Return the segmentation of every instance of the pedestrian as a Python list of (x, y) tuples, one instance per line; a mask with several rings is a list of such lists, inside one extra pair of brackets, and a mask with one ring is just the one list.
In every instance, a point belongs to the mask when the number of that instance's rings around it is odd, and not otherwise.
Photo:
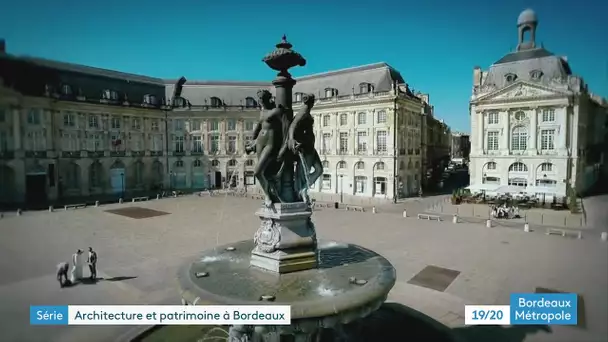
[(70, 276), (70, 280), (72, 284), (79, 280), (83, 277), (82, 262), (82, 255), (83, 251), (80, 249), (78, 249), (77, 252), (72, 255), (72, 262), (73, 264)]
[(97, 258), (97, 253), (91, 248), (93, 247), (89, 247), (88, 259), (87, 262), (89, 267), (91, 280), (96, 280), (97, 278), (96, 266)]
[(62, 288), (67, 285), (68, 285), (68, 274), (69, 264), (65, 262), (62, 262), (57, 265), (57, 279), (60, 283), (60, 287)]

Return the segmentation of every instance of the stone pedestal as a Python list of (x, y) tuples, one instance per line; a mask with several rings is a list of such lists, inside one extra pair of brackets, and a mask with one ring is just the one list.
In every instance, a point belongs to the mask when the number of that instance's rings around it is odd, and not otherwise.
[(288, 203), (274, 204), (272, 208), (262, 208), (256, 212), (262, 222), (254, 237), (255, 247), (252, 252), (250, 265), (278, 273), (286, 273), (316, 268), (318, 264), (317, 245), (315, 229), (311, 219), (312, 211), (306, 203), (299, 202), (297, 203)]

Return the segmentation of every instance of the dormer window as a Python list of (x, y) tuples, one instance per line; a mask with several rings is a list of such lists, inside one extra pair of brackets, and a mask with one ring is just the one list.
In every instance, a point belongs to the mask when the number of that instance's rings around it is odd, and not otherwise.
[(175, 97), (173, 100), (173, 107), (179, 108), (184, 107), (186, 107), (186, 101), (184, 98), (180, 97)]
[(106, 100), (117, 101), (118, 99), (118, 92), (114, 90), (107, 89), (102, 92), (102, 99)]
[(530, 76), (532, 80), (538, 81), (542, 78), (543, 74), (544, 73), (540, 70), (534, 70), (530, 72)]
[(361, 83), (359, 86), (360, 94), (364, 94), (369, 93), (373, 91), (373, 85), (369, 83)]
[(257, 106), (257, 101), (253, 98), (251, 97), (247, 97), (245, 100), (245, 104), (246, 108), (256, 108)]
[(144, 104), (153, 105), (157, 105), (158, 102), (156, 96), (149, 94), (145, 94), (143, 100)]
[(325, 91), (325, 96), (326, 98), (330, 98), (338, 95), (338, 90), (334, 88), (326, 88)]
[(210, 102), (211, 102), (210, 106), (214, 108), (218, 108), (222, 106), (223, 106), (223, 101), (217, 97), (211, 97)]
[(72, 90), (71, 86), (67, 84), (63, 84), (61, 89), (62, 91), (62, 95), (66, 95), (67, 96), (72, 95)]
[(507, 83), (511, 83), (515, 81), (517, 79), (517, 75), (510, 73), (505, 75), (505, 79)]
[(294, 101), (297, 102), (302, 102), (303, 93), (299, 92), (298, 92), (294, 94)]

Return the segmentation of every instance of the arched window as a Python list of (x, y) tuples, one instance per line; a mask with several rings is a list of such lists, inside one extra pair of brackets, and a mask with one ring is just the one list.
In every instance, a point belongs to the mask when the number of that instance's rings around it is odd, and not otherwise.
[(232, 159), (228, 161), (228, 165), (229, 167), (233, 167), (237, 165), (237, 161), (234, 159)]
[(527, 139), (528, 137), (527, 128), (523, 126), (517, 126), (512, 130), (511, 139), (511, 150), (516, 151), (525, 151), (527, 148)]
[(334, 88), (326, 88), (325, 91), (325, 97), (328, 98), (333, 97), (338, 95), (338, 90)]
[(509, 168), (509, 172), (527, 172), (528, 170), (528, 169), (526, 165), (520, 162), (516, 162), (512, 164), (511, 165)]
[(541, 79), (543, 75), (543, 72), (540, 70), (534, 70), (530, 72), (530, 75), (531, 79), (537, 81)]
[(223, 106), (223, 102), (220, 98), (216, 97), (211, 97), (210, 100), (210, 106), (214, 108), (218, 108), (222, 106)]
[(540, 165), (540, 170), (543, 172), (553, 172), (554, 170), (553, 164), (551, 163), (545, 162)]
[(89, 184), (91, 188), (95, 188), (100, 187), (103, 185), (103, 167), (99, 161), (95, 161), (95, 162), (91, 164), (89, 172)]
[(254, 98), (250, 97), (248, 97), (244, 100), (246, 100), (246, 108), (256, 108), (257, 106), (257, 102)]
[(355, 168), (358, 170), (363, 170), (365, 169), (365, 165), (363, 161), (360, 161), (356, 163)]
[(379, 162), (375, 164), (375, 170), (384, 170), (385, 168), (385, 164), (383, 162)]
[(515, 81), (517, 79), (517, 75), (516, 75), (512, 73), (509, 73), (505, 75), (505, 79), (507, 83), (511, 83)]
[(72, 95), (72, 89), (70, 85), (68, 84), (63, 84), (62, 87), (62, 95)]
[(156, 96), (149, 94), (145, 94), (143, 100), (144, 104), (153, 105), (157, 105), (158, 102)]
[(253, 159), (249, 159), (245, 162), (245, 166), (251, 167), (249, 166), (254, 166), (254, 161)]
[(364, 94), (369, 93), (373, 91), (373, 85), (369, 83), (361, 83), (359, 86), (359, 90), (360, 94)]
[(338, 169), (345, 169), (347, 166), (346, 162), (344, 161), (340, 161), (338, 164)]
[(303, 93), (300, 92), (296, 92), (294, 95), (294, 102), (302, 102)]
[(524, 120), (526, 116), (525, 112), (521, 111), (517, 111), (514, 115), (514, 118), (519, 121)]
[(329, 168), (329, 162), (327, 161), (323, 161), (322, 164), (323, 168), (325, 169)]
[(496, 170), (497, 165), (496, 164), (495, 162), (490, 162), (486, 163), (485, 169), (488, 170)]
[(197, 168), (202, 167), (202, 163), (201, 160), (198, 159), (194, 161), (193, 166), (193, 167)]
[(218, 167), (220, 164), (221, 163), (217, 160), (213, 160), (211, 163), (211, 166), (216, 167)]
[(177, 168), (185, 167), (184, 166), (184, 162), (181, 160), (179, 160), (175, 162), (174, 166)]
[(364, 112), (360, 112), (362, 113), (358, 113), (357, 119), (357, 123), (360, 125), (366, 124), (366, 115), (368, 115)]

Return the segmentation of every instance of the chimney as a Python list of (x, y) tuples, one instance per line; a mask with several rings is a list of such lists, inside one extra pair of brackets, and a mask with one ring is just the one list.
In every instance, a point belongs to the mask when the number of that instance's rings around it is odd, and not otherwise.
[(0, 53), (6, 53), (6, 44), (4, 39), (0, 39)]
[(473, 72), (473, 85), (474, 87), (478, 87), (481, 86), (482, 80), (482, 72), (480, 67), (479, 66), (475, 66)]

